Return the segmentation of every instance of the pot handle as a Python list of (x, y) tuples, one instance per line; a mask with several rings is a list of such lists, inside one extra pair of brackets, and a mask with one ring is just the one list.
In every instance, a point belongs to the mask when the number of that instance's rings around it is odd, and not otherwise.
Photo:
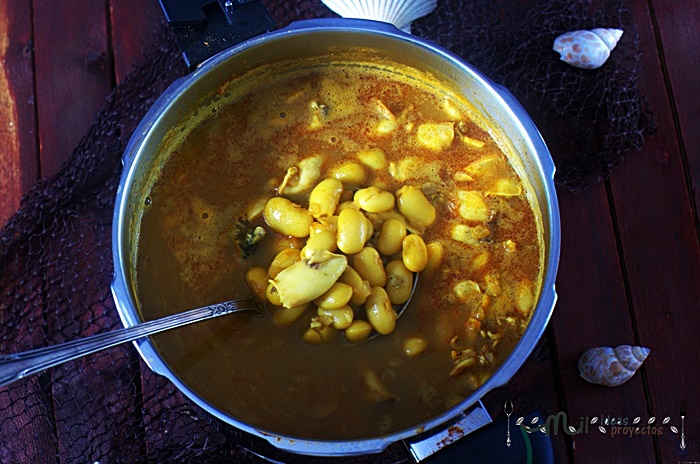
[(454, 442), (482, 427), (491, 423), (492, 419), (480, 399), (476, 404), (466, 411), (457, 416), (449, 422), (410, 438), (402, 440), (415, 461), (417, 463), (429, 457)]
[(167, 20), (174, 34), (188, 69), (192, 71), (202, 62), (224, 50), (245, 40), (270, 31), (275, 28), (274, 22), (265, 8), (258, 0), (159, 0)]

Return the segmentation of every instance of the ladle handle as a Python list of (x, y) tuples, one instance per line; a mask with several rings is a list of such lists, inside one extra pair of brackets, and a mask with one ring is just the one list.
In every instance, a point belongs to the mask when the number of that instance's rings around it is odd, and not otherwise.
[(245, 299), (228, 301), (186, 311), (162, 318), (107, 332), (46, 347), (0, 356), (0, 387), (47, 369), (92, 353), (157, 333), (192, 323), (240, 311), (252, 311), (261, 312), (254, 298)]

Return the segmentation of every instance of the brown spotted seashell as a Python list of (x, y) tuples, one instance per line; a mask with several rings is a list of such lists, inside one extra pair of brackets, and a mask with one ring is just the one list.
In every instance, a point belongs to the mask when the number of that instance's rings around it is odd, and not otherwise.
[(619, 29), (596, 28), (591, 30), (578, 30), (565, 33), (557, 37), (554, 42), (553, 50), (559, 53), (561, 60), (573, 66), (585, 69), (594, 69), (603, 65), (610, 55), (610, 53), (615, 47), (623, 33), (623, 31)]
[(615, 348), (605, 347), (598, 347), (590, 349), (584, 352), (579, 360), (578, 365), (581, 377), (589, 382), (609, 386), (615, 386), (623, 384), (632, 377), (650, 353), (650, 349), (636, 346), (623, 345)]

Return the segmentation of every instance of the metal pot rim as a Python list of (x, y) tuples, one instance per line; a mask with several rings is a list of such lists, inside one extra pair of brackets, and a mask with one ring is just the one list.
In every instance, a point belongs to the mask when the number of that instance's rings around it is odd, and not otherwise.
[(438, 55), (477, 81), (489, 92), (496, 104), (508, 109), (526, 137), (525, 144), (535, 156), (542, 179), (546, 204), (542, 219), (546, 226), (545, 241), (547, 246), (541, 294), (532, 318), (519, 342), (505, 361), (485, 383), (462, 402), (419, 425), (383, 436), (348, 440), (313, 440), (274, 433), (251, 426), (233, 418), (197, 395), (171, 371), (149, 339), (134, 342), (140, 355), (153, 371), (166, 377), (191, 400), (216, 417), (244, 431), (265, 439), (277, 448), (299, 454), (342, 456), (381, 452), (390, 444), (441, 426), (475, 404), (489, 391), (507, 383), (529, 356), (540, 338), (551, 316), (556, 300), (554, 284), (559, 259), (560, 231), (558, 202), (553, 180), (555, 168), (550, 154), (539, 132), (525, 110), (507, 90), (493, 83), (481, 73), (459, 57), (429, 41), (407, 34), (387, 24), (369, 20), (333, 19), (313, 19), (296, 22), (285, 28), (252, 38), (209, 59), (191, 74), (175, 81), (157, 100), (137, 127), (125, 150), (124, 169), (117, 193), (113, 218), (112, 247), (115, 270), (112, 290), (117, 309), (123, 324), (129, 326), (139, 322), (132, 288), (124, 265), (130, 231), (127, 224), (130, 189), (141, 158), (145, 156), (143, 147), (149, 133), (177, 97), (195, 82), (202, 79), (233, 56), (243, 51), (301, 34), (330, 33), (336, 34), (346, 32), (379, 35), (390, 40), (400, 41)]

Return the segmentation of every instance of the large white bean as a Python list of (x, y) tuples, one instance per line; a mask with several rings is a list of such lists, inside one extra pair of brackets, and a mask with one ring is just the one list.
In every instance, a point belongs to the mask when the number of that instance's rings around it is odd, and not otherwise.
[(425, 339), (415, 336), (413, 336), (408, 338), (404, 341), (403, 348), (405, 354), (410, 357), (414, 357), (419, 355), (424, 352), (428, 345), (427, 341)]
[(351, 208), (342, 210), (338, 217), (337, 245), (341, 252), (348, 254), (354, 254), (360, 251), (370, 236), (369, 222), (361, 212)]
[[(337, 217), (331, 216), (324, 219), (336, 218), (332, 221), (314, 222), (310, 227), (309, 237), (304, 248), (305, 252), (311, 253), (311, 250), (326, 250), (334, 253), (337, 249)], [(304, 258), (309, 256), (305, 253)]]
[(371, 186), (366, 188), (357, 190), (354, 195), (354, 200), (360, 207), (362, 209), (368, 212), (375, 213), (391, 210), (394, 206), (395, 200), (393, 194), (387, 191), (378, 188), (374, 186)]
[(528, 281), (523, 281), (518, 284), (516, 292), (516, 307), (522, 315), (529, 315), (530, 312), (535, 302), (535, 297), (533, 289), (533, 284)]
[(336, 179), (347, 184), (351, 184), (358, 185), (362, 184), (366, 181), (367, 175), (366, 171), (362, 164), (354, 162), (349, 162), (332, 169), (331, 175)]
[(264, 218), (267, 223), (274, 231), (286, 236), (290, 236), (302, 238), (309, 236), (309, 227), (313, 222), (313, 218), (308, 210), (283, 197), (274, 197), (267, 201), (263, 214)]
[(398, 208), (402, 215), (406, 217), (410, 223), (416, 227), (424, 228), (432, 224), (435, 220), (436, 216), (436, 212), (433, 206), (423, 193), (420, 188), (414, 186), (406, 185), (397, 190), (395, 194)]
[(274, 251), (279, 252), (285, 249), (292, 248), (301, 250), (304, 246), (305, 241), (301, 238), (294, 237), (290, 236), (283, 236), (275, 234), (273, 237), (273, 241), (272, 248)]
[(367, 319), (377, 333), (384, 335), (388, 335), (394, 331), (396, 322), (397, 315), (385, 290), (381, 287), (373, 287), (371, 292), (365, 303), (365, 308)]
[(436, 271), (440, 266), (442, 262), (444, 253), (442, 245), (438, 242), (431, 242), (426, 244), (426, 248), (428, 257), (428, 262), (426, 268), (427, 271), (432, 272)]
[(387, 220), (382, 224), (378, 239), (377, 240), (377, 248), (380, 253), (387, 256), (393, 255), (401, 251), (403, 239), (406, 237), (407, 231), (404, 223), (397, 219), (392, 218)]
[(385, 168), (387, 164), (386, 157), (384, 153), (381, 149), (377, 148), (372, 148), (358, 152), (357, 156), (360, 161), (365, 165), (369, 167), (374, 170), (380, 170)]
[(475, 300), (480, 300), (482, 295), (480, 287), (478, 283), (472, 280), (464, 280), (454, 284), (453, 291), (459, 301), (464, 302), (462, 303), (477, 301)]
[(490, 209), (481, 192), (477, 191), (463, 191), (459, 190), (457, 194), (460, 204), (458, 211), (460, 216), (468, 221), (483, 222), (489, 220), (491, 213)]
[(336, 211), (338, 215), (344, 210), (349, 208), (354, 209), (359, 211), (360, 208), (359, 205), (350, 199), (342, 202), (337, 207)]
[(245, 277), (246, 281), (258, 298), (265, 300), (267, 299), (266, 295), (266, 291), (268, 284), (267, 270), (260, 266), (253, 266), (246, 271)]
[(319, 307), (317, 311), (320, 320), (328, 323), (332, 327), (339, 330), (345, 330), (352, 324), (354, 317), (354, 313), (352, 308), (346, 305), (340, 308), (331, 309)]
[(368, 281), (371, 287), (376, 287), (374, 286), (382, 287), (386, 285), (387, 278), (385, 270), (383, 266), (381, 258), (377, 250), (371, 247), (364, 247), (352, 257), (352, 264), (354, 268), (360, 275), (363, 279)]
[(340, 282), (336, 282), (330, 289), (314, 301), (315, 304), (324, 309), (338, 309), (347, 305), (350, 301), (353, 295), (353, 289), (350, 285)]
[(270, 281), (266, 289), (266, 298), (272, 305), (277, 306), (282, 306), (281, 298), (279, 293), (276, 287), (272, 281)]
[(278, 306), (271, 306), (270, 309), (274, 323), (279, 326), (289, 326), (300, 318), (309, 307), (311, 303), (307, 303), (291, 308), (286, 308)]
[(370, 323), (364, 320), (360, 319), (355, 319), (348, 328), (346, 328), (344, 332), (345, 338), (349, 341), (353, 343), (358, 343), (363, 341), (367, 339), (372, 331), (372, 327)]
[(302, 340), (306, 343), (314, 345), (318, 345), (328, 343), (336, 337), (338, 331), (329, 325), (323, 325), (319, 322), (313, 320), (310, 327), (302, 334)]
[(367, 233), (368, 239), (372, 237), (374, 234), (374, 225), (371, 220), (367, 217), (365, 215), (365, 221), (367, 229)]
[(343, 273), (338, 280), (338, 281), (346, 284), (352, 287), (353, 291), (353, 295), (350, 302), (357, 305), (363, 305), (371, 291), (371, 287), (368, 281), (363, 279), (357, 271), (353, 267), (348, 265)]
[(413, 275), (409, 269), (404, 264), (402, 260), (393, 260), (386, 264), (387, 282), (385, 289), (393, 305), (400, 305), (405, 303), (410, 297), (412, 291), (413, 281)]
[(300, 250), (291, 248), (287, 248), (279, 252), (275, 257), (269, 267), (267, 273), (270, 279), (275, 279), (279, 273), (301, 259), (300, 256)]
[(413, 234), (409, 234), (404, 239), (402, 245), (402, 259), (405, 266), (412, 272), (420, 272), (425, 269), (428, 263), (428, 257), (427, 248), (423, 240), (419, 235)]
[(333, 215), (338, 205), (341, 194), (343, 190), (343, 186), (341, 182), (334, 178), (327, 178), (317, 184), (311, 192), (309, 198), (309, 211), (313, 217), (318, 218)]

